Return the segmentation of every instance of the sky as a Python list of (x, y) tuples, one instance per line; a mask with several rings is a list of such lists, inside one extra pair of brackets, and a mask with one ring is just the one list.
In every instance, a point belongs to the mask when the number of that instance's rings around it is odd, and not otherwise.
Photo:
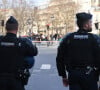
[(46, 4), (51, 0), (29, 0), (35, 3), (35, 5), (39, 6), (42, 5)]
[[(25, 0), (29, 3), (31, 4), (29, 5), (41, 6), (47, 4), (49, 4), (47, 3), (51, 0)], [(0, 0), (0, 5), (2, 2), (2, 0)], [(10, 2), (10, 1), (14, 1), (12, 0), (6, 0)], [(17, 0), (19, 1), (21, 0)]]

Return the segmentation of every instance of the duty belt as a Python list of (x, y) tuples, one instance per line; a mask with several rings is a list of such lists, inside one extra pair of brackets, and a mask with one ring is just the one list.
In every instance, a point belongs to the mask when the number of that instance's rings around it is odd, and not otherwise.
[(87, 66), (88, 71), (86, 73), (88, 76), (94, 69), (94, 68), (90, 66)]
[(71, 69), (80, 70), (85, 70), (86, 72), (84, 73), (88, 75), (94, 70), (96, 70), (96, 68), (91, 66), (88, 66), (84, 67), (74, 67)]

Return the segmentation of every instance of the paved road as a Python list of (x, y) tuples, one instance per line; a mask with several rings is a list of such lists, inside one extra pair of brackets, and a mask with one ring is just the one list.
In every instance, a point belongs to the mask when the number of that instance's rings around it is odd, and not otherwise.
[(46, 48), (48, 47), (40, 47), (39, 50), (39, 54), (36, 58), (36, 62), (34, 68), (31, 70), (32, 74), (29, 81), (28, 85), (26, 86), (26, 90), (68, 90), (68, 88), (63, 87), (61, 80), (62, 79), (58, 76), (56, 68), (56, 53), (57, 51), (55, 45), (53, 48), (53, 46), (51, 47)]

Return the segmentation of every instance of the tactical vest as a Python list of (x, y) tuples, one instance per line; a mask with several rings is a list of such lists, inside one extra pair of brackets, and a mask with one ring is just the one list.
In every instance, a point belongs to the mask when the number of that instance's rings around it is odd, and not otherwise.
[(20, 39), (17, 38), (13, 39), (15, 40), (10, 42), (4, 39), (6, 38), (2, 36), (0, 38), (0, 61), (1, 59), (0, 66), (0, 73), (16, 73), (16, 72), (19, 68), (23, 68), (22, 65), (23, 67), (25, 63), (23, 59), (24, 57), (23, 53), (22, 55), (22, 49), (21, 51), (22, 47), (21, 44)]
[(66, 55), (67, 58), (65, 60), (66, 63), (68, 64), (68, 63), (73, 66), (82, 66), (93, 65), (94, 63), (94, 58), (95, 60), (94, 53), (94, 47), (95, 39), (93, 35), (89, 33), (80, 33), (76, 32), (71, 34), (67, 37), (66, 38), (66, 44), (67, 42), (66, 51), (67, 51), (65, 55)]

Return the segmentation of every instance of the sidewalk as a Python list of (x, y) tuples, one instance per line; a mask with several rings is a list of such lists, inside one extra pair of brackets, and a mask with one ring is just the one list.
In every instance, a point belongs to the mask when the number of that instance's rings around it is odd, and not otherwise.
[(33, 44), (34, 44), (38, 47), (42, 47), (43, 48), (48, 47), (49, 48), (51, 47), (54, 48), (52, 47), (57, 48), (59, 44), (59, 41), (49, 41), (51, 42), (47, 41), (35, 42), (33, 40)]

